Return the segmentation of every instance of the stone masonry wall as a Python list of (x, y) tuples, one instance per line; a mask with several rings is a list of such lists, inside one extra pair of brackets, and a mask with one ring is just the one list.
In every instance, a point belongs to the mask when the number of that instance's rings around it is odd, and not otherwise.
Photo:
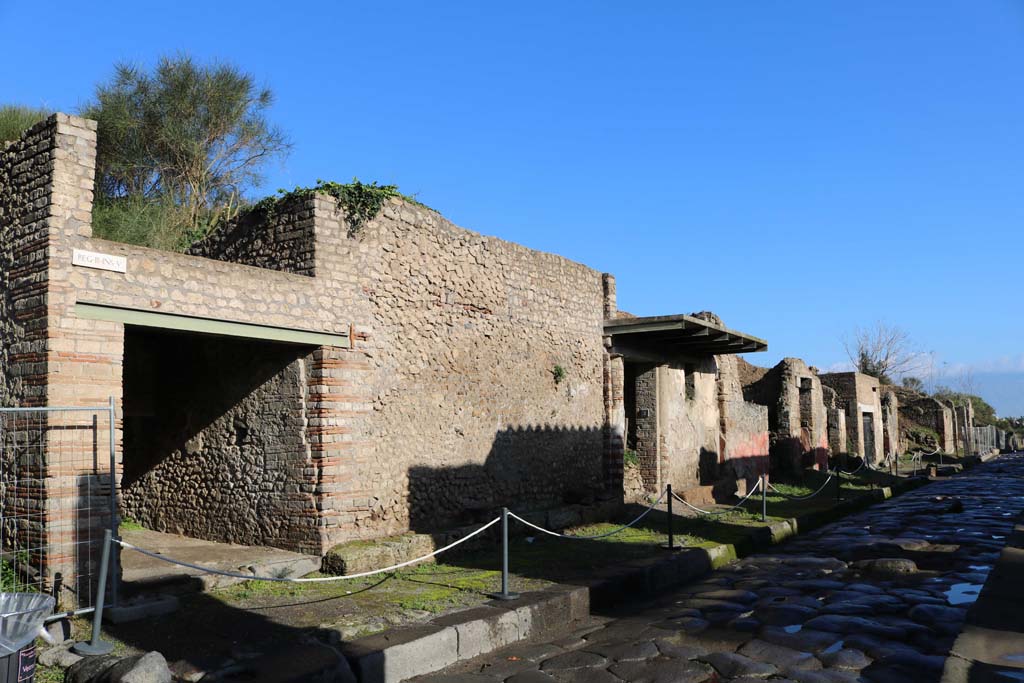
[(749, 486), (760, 474), (768, 472), (769, 443), (768, 407), (744, 400), (739, 368), (741, 360), (735, 356), (717, 356), (718, 374), (717, 384), (721, 425), (721, 445), (722, 461), (732, 477), (745, 479)]
[(891, 388), (899, 398), (899, 427), (902, 442), (911, 450), (925, 450), (929, 452), (935, 449), (948, 453), (956, 453), (956, 442), (953, 410), (942, 402), (914, 391), (898, 387)]
[(807, 466), (826, 466), (829, 448), (828, 419), (825, 407), (821, 381), (816, 372), (800, 359), (787, 358), (763, 374), (747, 372), (747, 376), (754, 380), (743, 388), (747, 399), (767, 407), (771, 440), (771, 461), (774, 468), (797, 475)]
[(898, 395), (889, 387), (881, 387), (881, 399), (883, 423), (883, 448), (882, 453), (886, 456), (899, 454), (906, 450), (906, 445), (901, 438), (899, 426), (899, 402)]
[[(112, 393), (107, 391), (120, 377), (117, 362), (107, 365), (93, 347), (95, 338), (79, 346), (67, 339), (70, 324), (61, 318), (61, 303), (71, 290), (59, 279), (65, 256), (62, 243), (89, 232), (95, 155), (95, 123), (57, 113), (26, 131), (20, 139), (6, 144), (0, 158), (0, 259), (0, 332), (3, 349), (0, 353), (0, 403), (21, 406), (105, 406)], [(41, 444), (43, 474), (31, 473), (38, 486), (20, 487), (18, 501), (3, 501), (8, 519), (31, 510), (32, 520), (20, 529), (28, 533), (30, 545), (44, 550), (33, 558), (34, 569), (49, 577), (59, 572), (74, 596), (87, 595), (88, 577), (96, 572), (99, 545), (87, 541), (101, 537), (101, 529), (109, 523), (109, 459), (102, 446), (110, 440), (108, 421), (101, 419), (95, 425), (89, 413), (63, 413), (44, 416)], [(104, 329), (97, 338), (102, 340), (110, 330)]]
[(878, 379), (856, 372), (848, 373), (831, 373), (820, 375), (822, 383), (832, 388), (836, 393), (840, 402), (846, 406), (846, 426), (851, 455), (864, 458), (866, 441), (864, 433), (864, 413), (872, 414), (874, 453), (867, 458), (873, 463), (881, 461), (883, 454), (882, 450), (884, 445), (882, 410)]
[[(661, 366), (660, 406), (665, 420), (662, 430), (666, 443), (664, 454), (667, 461), (666, 473), (675, 488), (681, 491), (691, 486), (714, 483), (718, 475), (720, 418), (718, 408), (718, 393), (716, 385), (717, 366), (714, 357), (707, 357), (681, 367)], [(692, 398), (687, 395), (686, 385), (692, 386)]]
[[(45, 405), (47, 356), (46, 280), (49, 256), (48, 233), (56, 212), (50, 171), (55, 163), (57, 118), (53, 117), (32, 127), (18, 140), (0, 144), (0, 301), (0, 407)], [(27, 427), (7, 417), (0, 421), (0, 441), (3, 456), (0, 467), (6, 482), (15, 477), (26, 482), (20, 487), (4, 486), (0, 503), (5, 513), (1, 531), (7, 552), (23, 548), (47, 548), (42, 557), (33, 557), (35, 571), (49, 573), (53, 562), (53, 548), (49, 547), (46, 519), (37, 513), (46, 505), (46, 488), (29, 483), (40, 476), (31, 462), (18, 457), (17, 444), (39, 445), (40, 436)]]
[[(369, 306), (365, 351), (370, 372), (367, 381), (373, 411), (359, 440), (359, 456), (344, 465), (344, 472), (356, 486), (335, 492), (333, 508), (356, 511), (349, 527), (338, 530), (336, 538), (366, 537), (413, 528), (432, 529), (472, 520), (506, 503), (520, 509), (550, 506), (595, 495), (604, 489), (605, 416), (603, 319), (606, 300), (602, 274), (566, 259), (458, 228), (434, 212), (394, 199), (354, 237), (333, 199), (321, 195), (317, 200), (316, 278), (354, 279), (362, 300), (355, 307)], [(564, 379), (555, 381), (555, 366), (562, 368)]]

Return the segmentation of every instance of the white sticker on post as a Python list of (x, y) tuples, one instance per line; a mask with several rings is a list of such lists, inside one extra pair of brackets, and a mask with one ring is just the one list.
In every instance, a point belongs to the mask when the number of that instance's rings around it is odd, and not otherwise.
[(122, 273), (126, 273), (127, 265), (127, 260), (125, 257), (82, 250), (74, 249), (72, 261), (73, 265)]

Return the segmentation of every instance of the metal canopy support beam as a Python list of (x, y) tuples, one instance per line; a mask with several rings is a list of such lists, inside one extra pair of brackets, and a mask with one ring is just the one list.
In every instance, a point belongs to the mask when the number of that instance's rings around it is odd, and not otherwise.
[(701, 356), (767, 351), (767, 341), (732, 330), (708, 320), (687, 315), (671, 315), (640, 318), (625, 318), (609, 319), (605, 321), (604, 332), (613, 338), (613, 348), (623, 348), (623, 344), (634, 353), (640, 353), (644, 356), (670, 357), (685, 354)]
[(75, 315), (81, 318), (116, 322), (135, 326), (260, 340), (293, 344), (352, 348), (349, 333), (326, 333), (239, 322), (211, 319), (168, 313), (147, 311), (89, 303), (75, 303)]

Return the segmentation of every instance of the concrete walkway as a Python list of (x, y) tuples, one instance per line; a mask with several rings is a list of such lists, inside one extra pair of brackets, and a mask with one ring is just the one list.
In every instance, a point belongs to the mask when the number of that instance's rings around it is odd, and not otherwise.
[[(636, 604), (556, 640), (512, 647), (416, 680), (422, 683), (659, 682), (669, 683), (787, 681), (801, 683), (870, 681), (881, 683), (940, 681), (945, 660), (971, 606), (1024, 506), (1024, 456), (1005, 456), (956, 478), (935, 483), (791, 541), (774, 553), (750, 556), (652, 602)], [(1018, 634), (1020, 651), (1024, 653), (1024, 635)]]
[[(246, 573), (276, 577), (280, 576), (299, 577), (320, 569), (320, 556), (306, 555), (273, 548), (220, 543), (142, 529), (138, 530), (123, 530), (121, 536), (132, 545), (180, 560), (225, 571)], [(197, 570), (173, 565), (125, 548), (122, 552), (123, 581), (130, 587), (147, 588), (169, 584), (185, 584), (199, 591), (237, 583), (243, 580), (205, 574)]]

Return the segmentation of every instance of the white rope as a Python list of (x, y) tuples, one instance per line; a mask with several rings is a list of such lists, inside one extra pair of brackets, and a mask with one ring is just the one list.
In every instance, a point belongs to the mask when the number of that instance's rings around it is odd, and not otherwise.
[(510, 517), (529, 527), (548, 535), (560, 538), (579, 540), (593, 540), (607, 537), (621, 532), (633, 526), (641, 520), (660, 504), (665, 496), (667, 488), (657, 500), (635, 519), (627, 524), (605, 533), (587, 536), (562, 534), (536, 525), (511, 512), (508, 513)]
[(761, 478), (756, 485), (736, 504), (724, 510), (712, 511), (706, 511), (691, 504), (673, 492), (673, 497), (678, 501), (697, 512), (706, 515), (719, 515), (728, 513), (743, 505), (751, 496), (752, 494), (760, 489), (762, 482)]
[(860, 469), (864, 468), (867, 463), (866, 458), (862, 458), (859, 466), (852, 471), (841, 470), (838, 466), (833, 470), (841, 474), (850, 475), (856, 474)]
[(789, 499), (798, 501), (805, 500), (815, 497), (823, 491), (834, 477), (834, 473), (830, 472), (829, 476), (821, 487), (816, 491), (808, 495), (802, 496), (795, 496), (781, 492), (769, 483), (769, 489), (782, 496)]
[(147, 550), (138, 547), (119, 539), (112, 539), (124, 548), (133, 550), (149, 557), (172, 564), (216, 575), (247, 580), (276, 582), (299, 583), (318, 583), (361, 578), (378, 574), (389, 573), (401, 568), (423, 561), (447, 551), (467, 541), (500, 521), (501, 517), (497, 517), (470, 534), (450, 544), (423, 556), (384, 568), (360, 573), (336, 576), (305, 578), (269, 577), (219, 570), (175, 559)]

